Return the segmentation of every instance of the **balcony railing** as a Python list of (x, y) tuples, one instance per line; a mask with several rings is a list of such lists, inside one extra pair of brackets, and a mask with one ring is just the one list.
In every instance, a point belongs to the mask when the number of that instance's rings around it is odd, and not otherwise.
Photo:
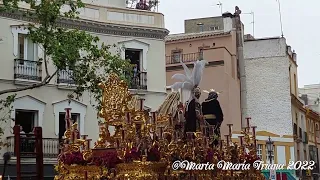
[(129, 89), (140, 89), (147, 90), (147, 72), (139, 72), (141, 73), (137, 73), (137, 75), (133, 75), (132, 81), (131, 79), (129, 86)]
[(180, 63), (181, 60), (183, 63), (192, 62), (199, 60), (202, 60), (203, 58), (203, 53), (199, 52), (196, 53), (180, 54), (174, 54), (171, 56), (166, 56), (166, 62), (167, 66), (169, 64), (175, 64)]
[(63, 83), (61, 84), (75, 84), (74, 80), (73, 79), (73, 71), (71, 70), (59, 70), (58, 73), (57, 83), (59, 84)]
[(42, 62), (36, 61), (27, 60), (21, 59), (15, 59), (14, 62), (14, 79), (20, 79), (37, 81), (41, 81), (42, 79)]
[[(43, 138), (43, 152), (44, 158), (57, 158), (59, 151), (60, 146), (59, 143), (59, 139), (57, 138)], [(34, 152), (35, 148), (35, 140), (33, 139), (24, 139), (24, 141), (19, 145), (21, 146), (20, 148), (22, 152)], [(7, 147), (7, 152), (9, 152), (13, 157), (14, 155), (14, 136), (8, 136), (7, 139), (8, 146)], [(33, 155), (29, 155), (30, 157), (35, 156)]]

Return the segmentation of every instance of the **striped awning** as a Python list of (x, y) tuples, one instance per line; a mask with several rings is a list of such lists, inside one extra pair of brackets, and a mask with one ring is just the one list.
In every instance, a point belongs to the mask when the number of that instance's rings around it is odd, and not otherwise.
[[(285, 174), (287, 178), (287, 180), (296, 180), (296, 179), (292, 173), (291, 172), (287, 172), (277, 171), (277, 180), (278, 178), (279, 180), (278, 176), (284, 175)], [(265, 171), (261, 173), (265, 176), (266, 180), (269, 180), (270, 174), (270, 172), (269, 171)]]

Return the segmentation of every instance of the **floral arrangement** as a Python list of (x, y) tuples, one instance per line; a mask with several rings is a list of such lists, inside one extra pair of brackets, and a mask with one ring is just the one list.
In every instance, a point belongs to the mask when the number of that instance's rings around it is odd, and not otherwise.
[(118, 157), (117, 153), (112, 151), (103, 153), (101, 156), (93, 158), (88, 160), (84, 160), (83, 155), (83, 153), (79, 151), (80, 152), (67, 152), (62, 154), (58, 157), (59, 161), (66, 165), (83, 165), (81, 166), (87, 165), (91, 165), (102, 166), (110, 169), (115, 167), (118, 164), (123, 162), (118, 158)]
[(117, 152), (112, 151), (108, 151), (98, 156), (100, 157), (95, 157), (92, 159), (92, 163), (97, 166), (101, 166), (105, 167), (109, 169), (115, 168), (116, 165), (123, 162), (122, 161), (119, 157), (118, 158)]
[(141, 158), (141, 156), (137, 148), (135, 147), (134, 146), (131, 150), (127, 150), (124, 157), (124, 161), (127, 162), (131, 162), (135, 160), (140, 160)]
[(147, 157), (148, 162), (149, 161), (156, 162), (160, 161), (161, 157), (160, 158), (161, 154), (160, 156), (159, 146), (157, 144), (155, 145), (149, 149)]
[(75, 164), (80, 165), (84, 165), (88, 164), (88, 162), (84, 160), (83, 155), (81, 152), (68, 152), (61, 154), (58, 158), (63, 164), (70, 165)]

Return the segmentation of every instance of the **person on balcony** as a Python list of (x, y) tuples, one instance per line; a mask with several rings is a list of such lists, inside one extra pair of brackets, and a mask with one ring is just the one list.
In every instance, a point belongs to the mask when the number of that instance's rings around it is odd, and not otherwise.
[(35, 152), (35, 141), (36, 143), (35, 137), (36, 139), (35, 134), (35, 128), (33, 128), (32, 132), (29, 133), (30, 140), (29, 138), (28, 141), (28, 152)]
[(149, 10), (149, 6), (147, 5), (146, 0), (140, 0), (136, 5), (136, 9), (145, 10)]
[(136, 64), (134, 64), (133, 69), (133, 84), (134, 88), (138, 88), (136, 87), (141, 84), (139, 84), (140, 82), (140, 72), (138, 68), (138, 65)]
[(27, 152), (28, 148), (27, 149), (27, 144), (26, 133), (24, 131), (22, 126), (20, 125), (16, 125), (19, 126), (20, 126), (20, 139), (21, 137), (20, 142), (21, 142), (20, 147), (20, 151), (23, 152)]

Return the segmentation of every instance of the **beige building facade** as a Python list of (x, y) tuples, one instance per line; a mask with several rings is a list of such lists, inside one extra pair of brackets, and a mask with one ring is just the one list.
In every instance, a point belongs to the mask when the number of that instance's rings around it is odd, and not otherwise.
[[(233, 124), (233, 131), (241, 131), (241, 118), (240, 95), (240, 80), (238, 68), (237, 57), (236, 29), (234, 27), (234, 17), (214, 17), (209, 19), (216, 19), (216, 24), (206, 24), (213, 21), (202, 21), (207, 18), (186, 20), (185, 23), (185, 33), (179, 34), (173, 34), (166, 37), (166, 70), (167, 86), (173, 85), (174, 81), (170, 78), (177, 73), (184, 73), (180, 61), (184, 62), (188, 67), (193, 68), (193, 62), (200, 60), (206, 60), (208, 64), (205, 69), (200, 86), (201, 90), (207, 90), (214, 89), (219, 92), (221, 92), (218, 99), (220, 102), (224, 115), (224, 121), (222, 126), (222, 135), (227, 134), (227, 124)], [(207, 93), (202, 93), (200, 101), (204, 101), (207, 97)], [(204, 25), (200, 27), (196, 24), (200, 22)]]

